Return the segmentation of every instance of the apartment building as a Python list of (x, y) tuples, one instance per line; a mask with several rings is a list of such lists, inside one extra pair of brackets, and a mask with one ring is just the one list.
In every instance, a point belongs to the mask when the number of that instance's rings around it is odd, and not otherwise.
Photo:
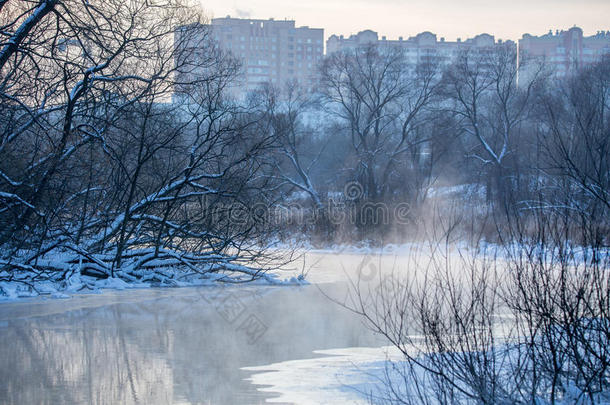
[(348, 49), (352, 49), (370, 44), (398, 48), (403, 50), (408, 61), (414, 66), (421, 63), (429, 63), (444, 67), (452, 63), (462, 50), (470, 49), (482, 53), (487, 52), (495, 47), (500, 45), (516, 47), (515, 43), (511, 41), (504, 42), (500, 40), (496, 41), (493, 35), (481, 34), (467, 40), (447, 41), (443, 38), (438, 39), (436, 34), (429, 32), (423, 32), (407, 39), (400, 37), (396, 40), (389, 40), (384, 35), (380, 38), (376, 32), (369, 30), (365, 30), (349, 37), (333, 35), (328, 39), (326, 45), (328, 54)]
[(525, 57), (536, 58), (546, 62), (558, 77), (562, 77), (581, 68), (601, 60), (604, 55), (610, 55), (610, 31), (600, 31), (593, 36), (585, 37), (581, 28), (575, 27), (568, 30), (550, 32), (545, 35), (535, 36), (526, 33), (519, 41), (520, 54)]
[(305, 26), (296, 28), (294, 20), (277, 20), (271, 19), (265, 20), (233, 18), (228, 17), (212, 19), (211, 24), (213, 37), (222, 49), (230, 51), (243, 61), (243, 74), (242, 81), (238, 87), (242, 90), (252, 90), (266, 82), (278, 85), (294, 80), (307, 89), (313, 88), (317, 66), (323, 58), (323, 48), (324, 30)]

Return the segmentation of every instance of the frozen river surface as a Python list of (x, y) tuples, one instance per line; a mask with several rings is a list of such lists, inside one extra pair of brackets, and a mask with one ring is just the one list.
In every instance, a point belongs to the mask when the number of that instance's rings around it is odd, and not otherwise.
[(383, 346), (385, 341), (371, 333), (362, 323), (360, 318), (328, 299), (327, 295), (340, 300), (346, 296), (349, 276), (354, 276), (364, 263), (367, 277), (372, 277), (377, 267), (366, 263), (361, 255), (310, 254), (307, 261), (311, 285), (292, 287), (243, 286), (105, 291), (101, 294), (77, 294), (68, 299), (30, 299), (0, 304), (0, 403), (13, 404), (167, 404), (254, 404), (270, 402), (283, 403), (349, 403), (358, 396), (350, 390), (350, 376), (341, 370), (342, 365), (351, 365), (360, 360), (373, 360), (380, 356), (378, 349), (357, 349)]

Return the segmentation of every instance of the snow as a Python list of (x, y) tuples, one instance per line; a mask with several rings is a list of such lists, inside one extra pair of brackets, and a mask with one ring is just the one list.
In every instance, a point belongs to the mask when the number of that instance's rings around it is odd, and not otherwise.
[[(11, 282), (0, 281), (0, 303), (12, 301), (23, 298), (30, 298), (40, 296), (47, 296), (52, 298), (63, 299), (69, 298), (72, 294), (87, 293), (100, 293), (104, 290), (115, 290), (138, 289), (156, 287), (180, 287), (211, 286), (234, 281), (225, 274), (220, 273), (190, 274), (184, 269), (179, 267), (171, 267), (158, 270), (148, 276), (144, 275), (141, 279), (134, 279), (129, 282), (125, 280), (127, 274), (121, 274), (122, 277), (111, 277), (103, 279), (82, 275), (76, 271), (64, 280), (46, 280), (34, 281), (27, 279), (21, 280), (17, 279)], [(245, 284), (253, 285), (294, 286), (309, 284), (303, 275), (298, 275), (282, 278), (280, 273), (269, 273)]]
[(254, 384), (259, 386), (259, 391), (276, 393), (280, 396), (266, 401), (272, 403), (293, 403), (301, 405), (320, 404), (336, 405), (345, 404), (369, 404), (368, 398), (371, 394), (377, 397), (383, 388), (382, 382), (386, 373), (387, 361), (398, 361), (401, 357), (399, 352), (393, 347), (366, 348), (362, 347), (347, 348), (315, 351), (314, 353), (323, 356), (310, 359), (294, 360), (262, 366), (242, 368), (255, 373), (248, 379)]
[[(138, 270), (130, 269), (130, 265), (120, 271), (115, 271), (115, 277), (100, 279), (79, 274), (78, 264), (69, 262), (71, 255), (58, 253), (49, 258), (42, 258), (39, 263), (62, 269), (70, 275), (63, 279), (55, 280), (33, 281), (27, 278), (14, 277), (12, 282), (0, 281), (0, 302), (20, 298), (44, 295), (59, 297), (80, 292), (98, 292), (103, 289), (120, 290), (138, 288), (161, 287), (183, 287), (209, 285), (227, 282), (261, 285), (301, 285), (310, 283), (324, 283), (340, 281), (344, 276), (337, 272), (317, 272), (313, 279), (305, 277), (299, 270), (262, 272), (242, 265), (231, 263), (213, 264), (213, 257), (209, 256), (210, 263), (199, 267), (197, 272), (192, 271), (170, 256), (158, 261), (153, 260), (146, 263), (147, 267)], [(307, 253), (313, 260), (306, 262), (304, 266), (316, 266), (316, 260), (327, 260), (328, 256), (340, 261), (334, 264), (337, 268), (345, 270), (361, 268), (367, 257), (388, 260), (394, 257), (427, 258), (434, 254), (433, 246), (419, 242), (414, 242), (399, 244), (389, 244), (379, 247), (370, 242), (365, 241), (357, 244), (337, 244), (321, 249), (292, 241), (288, 243), (275, 242), (266, 249), (280, 251), (292, 251), (296, 247), (303, 254)], [(516, 244), (505, 247), (482, 241), (475, 248), (464, 241), (449, 247), (448, 254), (469, 252), (502, 260), (524, 250)], [(591, 261), (591, 253), (586, 248), (576, 247), (570, 250), (574, 264)], [(539, 252), (548, 260), (550, 256), (557, 255), (556, 251)], [(0, 272), (0, 279), (10, 279), (8, 272)], [(610, 248), (601, 252), (605, 255), (610, 254)], [(97, 263), (89, 263), (88, 267), (93, 269)], [(190, 258), (185, 255), (182, 260)]]
[[(436, 393), (437, 385), (426, 378), (421, 368), (410, 368), (403, 355), (393, 346), (375, 348), (357, 347), (317, 351), (313, 353), (325, 356), (309, 359), (293, 360), (261, 366), (242, 368), (255, 373), (248, 380), (259, 387), (258, 391), (278, 394), (267, 403), (291, 403), (301, 405), (325, 404), (330, 405), (350, 404), (359, 405), (375, 403), (402, 403), (412, 396), (414, 403), (419, 403), (420, 394), (430, 404), (439, 404)], [(554, 402), (558, 405), (581, 403), (583, 393), (573, 384), (566, 387), (565, 393)], [(507, 362), (503, 362), (507, 378), (504, 382), (508, 385), (514, 382), (511, 378), (511, 359), (516, 359), (519, 355), (506, 344), (499, 344), (496, 349), (505, 354)], [(602, 392), (595, 395), (595, 403), (606, 404), (610, 403), (610, 393)], [(474, 400), (460, 397), (458, 392), (457, 403), (474, 404)], [(538, 403), (546, 403), (547, 394), (539, 397)], [(416, 387), (411, 378), (417, 378), (420, 384)], [(420, 356), (419, 361), (425, 364), (425, 359)]]

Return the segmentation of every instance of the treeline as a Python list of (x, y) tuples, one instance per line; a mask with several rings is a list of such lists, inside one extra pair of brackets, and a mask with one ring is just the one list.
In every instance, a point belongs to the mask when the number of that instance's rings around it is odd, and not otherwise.
[[(375, 243), (399, 242), (422, 233), (423, 223), (438, 214), (461, 216), (465, 232), (481, 232), (496, 242), (498, 221), (508, 225), (514, 215), (522, 216), (539, 206), (563, 207), (594, 214), (602, 236), (608, 230), (609, 150), (610, 126), (608, 106), (610, 79), (610, 56), (588, 67), (572, 67), (570, 76), (558, 77), (546, 61), (516, 55), (516, 49), (507, 45), (461, 52), (450, 66), (444, 66), (424, 61), (415, 67), (400, 49), (382, 46), (370, 46), (329, 55), (321, 66), (318, 93), (307, 96), (300, 94), (294, 88), (261, 90), (257, 96), (262, 98), (276, 138), (280, 141), (283, 161), (277, 166), (286, 185), (301, 193), (301, 204), (307, 203), (327, 215), (317, 215), (318, 227), (314, 233), (324, 242), (339, 240), (345, 242), (367, 239)], [(348, 210), (350, 221), (335, 221), (336, 216), (337, 205)], [(396, 215), (396, 206), (409, 204), (409, 216)]]
[(470, 204), (475, 208), (490, 206), (495, 216), (528, 207), (565, 205), (564, 197), (570, 196), (570, 208), (594, 213), (600, 224), (608, 223), (608, 88), (610, 63), (606, 60), (562, 81), (555, 81), (543, 64), (517, 57), (509, 47), (462, 53), (448, 69), (426, 62), (413, 68), (401, 51), (373, 46), (328, 56), (320, 67), (319, 85), (314, 93), (304, 93), (294, 82), (280, 88), (263, 86), (243, 100), (233, 97), (242, 69), (238, 60), (217, 47), (198, 9), (184, 0), (143, 1), (9, 0), (0, 2), (0, 260), (2, 280), (67, 277), (75, 271), (95, 277), (163, 280), (163, 268), (174, 264), (195, 275), (227, 272), (254, 279), (279, 262), (265, 247), (273, 240), (304, 234), (316, 242), (405, 239), (421, 217), (440, 201), (448, 186), (461, 186), (464, 193), (481, 197)]

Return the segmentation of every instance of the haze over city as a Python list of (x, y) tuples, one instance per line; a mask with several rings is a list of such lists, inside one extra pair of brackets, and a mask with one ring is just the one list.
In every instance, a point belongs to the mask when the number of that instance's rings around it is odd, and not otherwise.
[(371, 29), (390, 38), (413, 35), (425, 31), (430, 31), (449, 40), (471, 37), (482, 32), (487, 32), (501, 39), (517, 40), (525, 33), (540, 35), (552, 30), (569, 28), (576, 25), (582, 28), (585, 35), (593, 35), (599, 30), (609, 30), (610, 2), (603, 0), (594, 0), (578, 2), (566, 0), (543, 0), (531, 1), (523, 0), (491, 2), (480, 0), (470, 0), (457, 2), (450, 0), (427, 1), (423, 0), (379, 0), (375, 1), (359, 0), (313, 0), (302, 2), (288, 2), (280, 0), (235, 0), (231, 1), (215, 0), (201, 0), (202, 6), (210, 17), (224, 17), (228, 15), (239, 18), (280, 19), (293, 19), (300, 25), (324, 28), (326, 38), (332, 34), (349, 35), (364, 29)]

